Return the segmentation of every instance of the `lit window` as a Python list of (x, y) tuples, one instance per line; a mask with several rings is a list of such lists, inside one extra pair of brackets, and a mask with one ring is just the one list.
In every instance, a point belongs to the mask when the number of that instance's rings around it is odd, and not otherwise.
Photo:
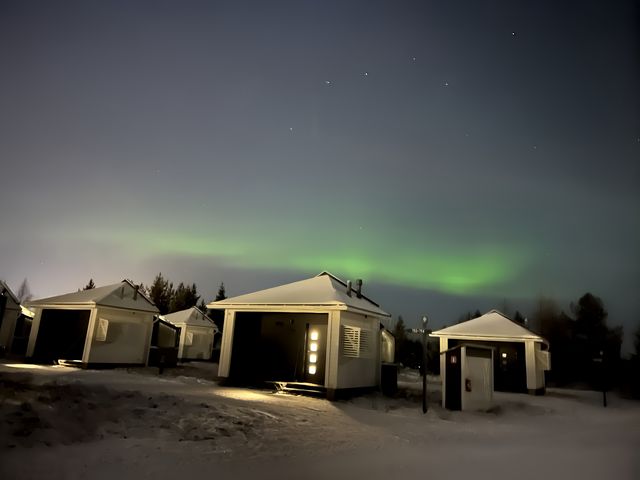
[(311, 340), (318, 340), (319, 336), (318, 331), (314, 331), (316, 330), (312, 331), (311, 330), (310, 336)]
[(310, 350), (313, 352), (317, 352), (318, 350), (318, 344), (314, 342), (313, 341), (310, 345)]
[(309, 370), (309, 374), (313, 375), (316, 374), (317, 369), (316, 365), (309, 365), (308, 372)]
[(316, 363), (317, 361), (317, 354), (313, 353), (312, 352), (309, 356), (309, 362), (312, 363)]

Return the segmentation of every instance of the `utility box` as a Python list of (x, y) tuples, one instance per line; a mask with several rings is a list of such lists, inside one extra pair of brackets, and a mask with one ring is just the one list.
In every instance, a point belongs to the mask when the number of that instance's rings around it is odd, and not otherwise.
[(444, 377), (444, 384), (442, 388), (442, 405), (449, 410), (488, 410), (493, 404), (493, 348), (485, 346), (462, 344), (440, 353), (445, 356), (446, 371)]

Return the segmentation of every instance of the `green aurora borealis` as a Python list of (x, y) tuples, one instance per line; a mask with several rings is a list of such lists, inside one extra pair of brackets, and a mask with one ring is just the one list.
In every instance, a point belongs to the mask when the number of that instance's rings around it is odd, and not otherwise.
[[(239, 233), (202, 233), (183, 235), (177, 233), (137, 232), (134, 244), (140, 246), (137, 255), (154, 257), (171, 256), (196, 257), (218, 261), (244, 268), (274, 269), (304, 272), (328, 270), (353, 279), (358, 278), (400, 286), (428, 289), (454, 294), (475, 294), (486, 293), (499, 286), (503, 286), (522, 272), (527, 263), (527, 254), (502, 246), (473, 246), (455, 245), (451, 242), (427, 240), (410, 244), (400, 242), (398, 238), (385, 238), (379, 234), (363, 231), (346, 240), (339, 230), (329, 230), (324, 233), (310, 230), (308, 236), (292, 227), (290, 233), (261, 231)], [(132, 238), (129, 231), (115, 236), (112, 231), (114, 241), (119, 237), (124, 245)]]

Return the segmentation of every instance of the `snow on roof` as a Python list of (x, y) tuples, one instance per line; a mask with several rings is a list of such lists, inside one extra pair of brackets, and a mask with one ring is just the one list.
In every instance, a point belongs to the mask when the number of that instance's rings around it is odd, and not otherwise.
[(94, 306), (99, 305), (158, 313), (158, 310), (151, 300), (138, 290), (138, 287), (128, 280), (124, 280), (121, 282), (114, 284), (46, 298), (33, 301), (26, 304), (31, 307), (83, 305)]
[(511, 320), (505, 315), (495, 309), (477, 318), (466, 321), (431, 333), (432, 337), (474, 337), (486, 339), (530, 339), (543, 342), (543, 338), (522, 326)]
[(19, 305), (20, 303), (19, 299), (16, 296), (6, 283), (2, 280), (0, 280), (0, 294), (6, 295), (15, 303)]
[(216, 332), (218, 329), (212, 319), (211, 319), (197, 307), (193, 307), (188, 309), (164, 315), (162, 319), (174, 325), (178, 326), (181, 324), (191, 326), (213, 327)]
[(240, 306), (266, 305), (273, 306), (340, 306), (374, 315), (387, 317), (391, 315), (384, 311), (374, 302), (365, 296), (357, 297), (355, 290), (352, 291), (351, 296), (347, 295), (347, 284), (343, 281), (328, 272), (321, 272), (317, 276), (307, 279), (271, 288), (210, 303), (207, 308), (216, 309), (223, 309)]

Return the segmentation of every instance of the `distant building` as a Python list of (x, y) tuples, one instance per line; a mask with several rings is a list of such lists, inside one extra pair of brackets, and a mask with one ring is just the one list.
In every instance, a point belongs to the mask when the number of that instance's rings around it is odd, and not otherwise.
[[(545, 390), (545, 382), (544, 371), (550, 369), (549, 345), (545, 339), (524, 327), (510, 320), (507, 316), (496, 310), (492, 310), (482, 316), (433, 332), (431, 336), (440, 338), (440, 351), (444, 352), (460, 344), (494, 347), (494, 390), (499, 391), (506, 391), (536, 394), (543, 394)], [(441, 354), (441, 373), (443, 385), (446, 384), (446, 356)]]
[(219, 331), (212, 319), (195, 306), (188, 309), (164, 315), (163, 319), (173, 325), (180, 328), (180, 334), (178, 356), (178, 360), (210, 360), (216, 335)]
[(244, 383), (272, 382), (290, 389), (314, 387), (332, 397), (350, 391), (380, 386), (381, 357), (381, 338), (380, 319), (390, 316), (374, 302), (362, 294), (360, 283), (353, 289), (350, 282), (344, 282), (328, 272), (323, 272), (316, 277), (211, 303), (207, 307), (225, 311), (219, 367), (219, 375), (232, 381)]
[(19, 300), (4, 281), (0, 280), (0, 357), (10, 351), (12, 346), (16, 324), (22, 312)]
[(27, 357), (34, 361), (44, 363), (64, 361), (84, 366), (101, 366), (146, 365), (148, 357), (152, 333), (154, 315), (158, 314), (158, 309), (131, 281), (125, 280), (120, 283), (38, 300), (29, 303), (30, 308), (35, 312), (27, 349)]

